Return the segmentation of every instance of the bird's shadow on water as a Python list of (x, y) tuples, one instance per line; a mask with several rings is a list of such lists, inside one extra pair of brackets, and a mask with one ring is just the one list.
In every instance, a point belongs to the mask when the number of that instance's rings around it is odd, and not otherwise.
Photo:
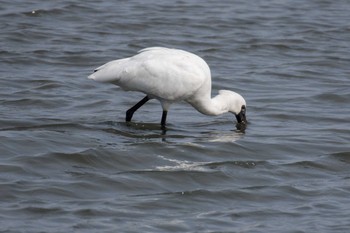
[(140, 140), (144, 141), (165, 142), (185, 142), (189, 143), (206, 142), (233, 142), (243, 137), (245, 133), (245, 128), (238, 128), (236, 125), (236, 129), (227, 130), (227, 127), (216, 127), (213, 130), (213, 126), (208, 128), (199, 123), (199, 125), (195, 124), (191, 125), (185, 125), (177, 126), (179, 125), (168, 124), (165, 128), (156, 123), (130, 122), (118, 122), (108, 121), (98, 123), (100, 129), (105, 132), (111, 134), (124, 137), (131, 141)]

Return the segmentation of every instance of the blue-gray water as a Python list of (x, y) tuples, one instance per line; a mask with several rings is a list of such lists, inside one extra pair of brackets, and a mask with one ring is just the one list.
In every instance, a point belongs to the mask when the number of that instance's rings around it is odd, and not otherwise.
[[(326, 0), (294, 1), (290, 0), (244, 1), (140, 1), (39, 1), (4, 0), (0, 8), (0, 232), (293, 232), (348, 232), (350, 228), (350, 107), (350, 3), (346, 0)], [(234, 118), (230, 113), (216, 118), (202, 115), (183, 102), (173, 105), (168, 114), (168, 130), (164, 136), (160, 128), (161, 107), (157, 101), (150, 102), (134, 114), (134, 123), (128, 126), (124, 123), (125, 111), (142, 98), (142, 94), (124, 92), (115, 86), (93, 82), (87, 78), (94, 68), (108, 61), (132, 55), (140, 49), (151, 46), (162, 46), (180, 48), (196, 53), (205, 59), (211, 67), (213, 79), (213, 94), (222, 89), (230, 89), (241, 93), (247, 101), (248, 127), (244, 134), (235, 130)]]

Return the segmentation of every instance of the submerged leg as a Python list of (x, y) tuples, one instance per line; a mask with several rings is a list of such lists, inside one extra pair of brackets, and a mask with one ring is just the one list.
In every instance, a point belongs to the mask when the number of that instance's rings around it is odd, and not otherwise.
[(126, 119), (125, 117), (126, 122), (130, 122), (135, 111), (137, 110), (148, 101), (151, 99), (147, 96), (144, 97), (144, 98), (128, 110), (127, 109), (126, 115)]
[(163, 110), (161, 121), (161, 127), (164, 128), (165, 128), (166, 123), (167, 111)]

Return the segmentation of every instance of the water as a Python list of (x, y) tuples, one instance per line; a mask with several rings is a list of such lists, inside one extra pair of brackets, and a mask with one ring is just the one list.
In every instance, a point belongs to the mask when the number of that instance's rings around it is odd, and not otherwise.
[[(34, 1), (4, 0), (0, 7), (1, 32), (0, 43), (0, 232), (347, 232), (350, 227), (350, 175), (349, 171), (350, 157), (350, 85), (349, 81), (350, 43), (350, 4), (347, 0), (299, 1), (157, 1)], [(234, 116), (228, 114), (218, 117), (203, 116), (185, 103), (174, 104), (168, 115), (168, 129), (165, 135), (160, 129), (161, 107), (156, 101), (151, 101), (134, 114), (134, 122), (128, 127), (124, 122), (125, 111), (144, 96), (138, 93), (127, 93), (111, 85), (97, 83), (87, 79), (92, 70), (107, 61), (132, 55), (138, 50), (150, 46), (161, 46), (181, 48), (198, 54), (208, 62), (212, 70), (214, 95), (219, 89), (230, 89), (241, 93), (247, 101), (247, 116), (250, 123), (244, 134), (234, 127)]]

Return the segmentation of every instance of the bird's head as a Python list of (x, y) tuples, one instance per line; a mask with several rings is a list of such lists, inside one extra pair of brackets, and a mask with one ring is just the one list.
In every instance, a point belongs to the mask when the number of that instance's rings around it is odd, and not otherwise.
[(237, 128), (240, 129), (245, 128), (246, 124), (247, 124), (246, 113), (246, 109), (247, 107), (245, 99), (239, 94), (235, 92), (226, 90), (222, 90), (218, 92), (220, 93), (218, 94), (225, 96), (229, 101), (228, 111), (234, 114), (236, 118), (237, 122)]

